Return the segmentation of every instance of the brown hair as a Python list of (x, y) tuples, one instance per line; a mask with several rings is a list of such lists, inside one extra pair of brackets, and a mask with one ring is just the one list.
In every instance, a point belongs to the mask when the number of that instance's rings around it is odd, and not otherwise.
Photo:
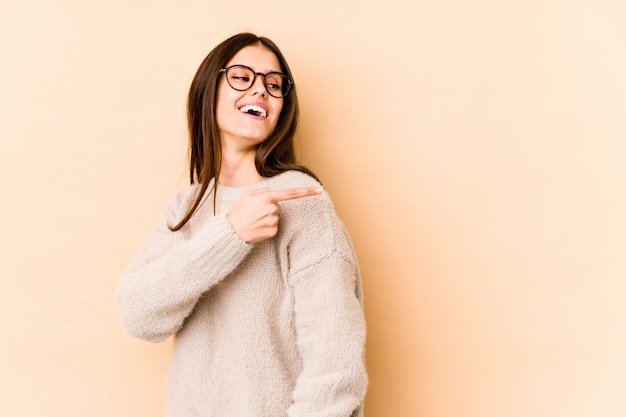
[[(221, 134), (216, 121), (217, 90), (222, 68), (243, 48), (254, 45), (262, 45), (276, 55), (283, 73), (293, 80), (288, 64), (277, 46), (267, 38), (257, 36), (251, 33), (241, 33), (227, 39), (214, 48), (202, 62), (195, 75), (190, 87), (187, 103), (187, 112), (189, 136), (189, 176), (191, 185), (197, 182), (199, 186), (193, 202), (179, 222), (173, 226), (169, 226), (170, 230), (175, 231), (183, 227), (198, 209), (208, 188), (210, 180), (214, 179), (212, 190), (214, 194), (214, 210), (219, 175), (222, 161)], [(262, 177), (271, 177), (289, 170), (296, 170), (307, 174), (317, 179), (313, 173), (306, 168), (296, 163), (293, 138), (298, 124), (299, 109), (295, 86), (283, 99), (283, 107), (275, 128), (268, 138), (257, 147), (255, 159), (256, 170)]]

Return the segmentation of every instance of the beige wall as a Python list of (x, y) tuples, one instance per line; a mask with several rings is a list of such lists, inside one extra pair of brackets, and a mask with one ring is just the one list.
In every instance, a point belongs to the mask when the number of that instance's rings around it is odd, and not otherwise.
[(4, 337), (0, 351), (0, 414), (5, 416), (102, 417), (160, 416), (169, 346), (132, 340), (119, 327), (113, 296), (115, 284), (130, 256), (146, 239), (166, 198), (186, 181), (184, 103), (188, 83), (201, 60), (216, 43), (241, 29), (270, 36), (282, 47), (296, 75), (304, 115), (300, 137), (302, 158), (321, 176), (353, 238), (362, 265), (369, 327), (368, 364), (371, 380), (367, 403), (367, 417), (555, 417), (622, 416), (626, 414), (626, 99), (626, 4), (620, 0), (414, 1), (233, 2), (0, 0), (0, 219), (0, 323)]

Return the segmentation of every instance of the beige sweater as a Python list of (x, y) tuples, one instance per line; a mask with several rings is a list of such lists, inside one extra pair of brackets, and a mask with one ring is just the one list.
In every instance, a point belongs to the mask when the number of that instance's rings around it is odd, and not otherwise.
[(167, 224), (175, 224), (191, 202), (196, 188), (192, 186), (174, 196), (168, 205), (151, 239), (133, 258), (117, 287), (117, 301), (122, 322), (130, 335), (155, 342), (162, 341), (175, 334), (175, 343), (167, 383), (166, 417), (360, 417), (367, 383), (364, 360), (365, 326), (358, 268), (350, 241), (326, 193), (282, 202), (279, 231), (274, 238), (252, 245), (241, 241), (226, 219), (226, 214), (246, 189), (265, 187), (276, 190), (319, 184), (304, 173), (289, 171), (248, 188), (217, 187), (217, 214), (213, 215), (213, 194), (209, 195), (202, 207), (179, 232), (168, 231)]

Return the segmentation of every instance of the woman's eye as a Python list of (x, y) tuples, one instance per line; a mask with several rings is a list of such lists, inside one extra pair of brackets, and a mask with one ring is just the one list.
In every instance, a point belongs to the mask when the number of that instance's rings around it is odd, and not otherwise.
[(246, 76), (233, 76), (230, 78), (239, 81), (248, 82), (250, 78)]
[(265, 86), (269, 89), (270, 89), (274, 91), (279, 91), (281, 89), (280, 85), (271, 83), (269, 83)]

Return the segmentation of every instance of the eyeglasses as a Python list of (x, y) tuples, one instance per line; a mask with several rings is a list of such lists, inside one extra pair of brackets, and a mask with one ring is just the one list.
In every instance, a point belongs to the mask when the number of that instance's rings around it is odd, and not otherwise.
[(293, 86), (293, 81), (289, 80), (287, 76), (280, 72), (273, 72), (265, 73), (255, 72), (252, 68), (242, 65), (234, 65), (227, 68), (220, 69), (220, 73), (226, 73), (226, 79), (230, 87), (238, 91), (245, 91), (252, 87), (256, 79), (257, 75), (263, 77), (263, 83), (268, 93), (275, 98), (281, 98), (287, 95), (291, 90)]

